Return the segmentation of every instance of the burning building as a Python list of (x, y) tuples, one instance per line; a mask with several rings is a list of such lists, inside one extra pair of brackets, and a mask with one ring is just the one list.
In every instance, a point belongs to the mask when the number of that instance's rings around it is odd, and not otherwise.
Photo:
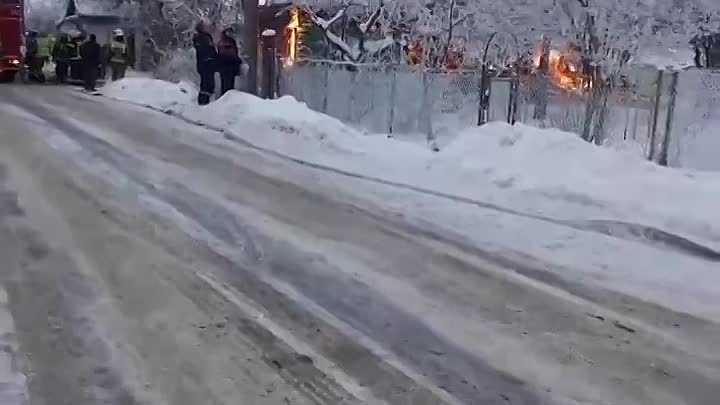
[[(555, 87), (568, 92), (578, 92), (580, 93), (592, 88), (592, 73), (587, 65), (585, 58), (577, 47), (570, 45), (562, 49), (549, 49), (547, 52), (547, 73)], [(543, 70), (543, 51), (541, 46), (535, 52), (533, 56), (533, 65), (538, 70)]]
[(323, 53), (323, 34), (313, 23), (303, 8), (294, 6), (289, 3), (279, 4), (271, 3), (271, 5), (259, 7), (260, 25), (260, 32), (266, 29), (272, 29), (277, 33), (275, 47), (286, 65), (291, 65), (303, 59), (312, 59), (316, 55)]

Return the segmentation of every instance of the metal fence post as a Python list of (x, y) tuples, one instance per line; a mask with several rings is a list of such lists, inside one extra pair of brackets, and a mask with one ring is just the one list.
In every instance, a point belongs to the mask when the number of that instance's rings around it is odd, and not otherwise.
[(595, 109), (595, 105), (594, 101), (595, 95), (594, 96), (595, 91), (594, 90), (589, 93), (585, 95), (586, 99), (585, 117), (583, 123), (582, 136), (581, 134), (582, 139), (589, 142), (590, 140), (592, 123)]
[(628, 138), (628, 131), (630, 123), (630, 108), (626, 108), (625, 111), (625, 123), (623, 133), (623, 140), (627, 140)]
[(669, 146), (671, 139), (671, 132), (675, 109), (678, 83), (679, 79), (679, 72), (673, 72), (671, 80), (669, 98), (669, 102), (666, 117), (664, 138), (662, 143), (660, 155), (658, 163), (663, 166), (668, 166), (668, 160)]
[(426, 139), (428, 144), (432, 149), (434, 151), (439, 151), (439, 148), (436, 142), (432, 126), (432, 110), (429, 98), (429, 80), (427, 71), (423, 71), (422, 75), (423, 89), (423, 97), (420, 120), (424, 123), (427, 137)]
[(355, 105), (355, 93), (357, 81), (359, 73), (359, 68), (353, 66), (350, 71), (351, 71), (351, 77), (350, 88), (348, 89), (349, 93), (349, 102), (347, 114), (348, 118), (347, 121), (353, 124), (354, 120), (354, 115), (353, 108)]
[(390, 106), (388, 128), (388, 132), (391, 136), (393, 133), (393, 127), (395, 111), (395, 107), (397, 88), (397, 70), (393, 69), (392, 73), (392, 77), (390, 97)]
[(283, 65), (281, 55), (277, 54), (277, 50), (275, 50), (275, 59), (274, 63), (275, 69), (274, 98), (278, 98), (282, 96), (281, 82), (283, 71)]
[(478, 121), (477, 125), (481, 126), (487, 123), (488, 118), (489, 102), (490, 85), (489, 81), (487, 65), (483, 64), (481, 68), (480, 80), (479, 87), (479, 96)]
[(662, 93), (663, 75), (663, 71), (659, 69), (658, 76), (656, 82), (656, 93), (654, 103), (652, 118), (651, 128), (651, 132), (649, 137), (650, 141), (648, 157), (647, 156), (648, 160), (654, 160), (655, 151), (656, 147), (656, 134), (659, 115), (660, 103)]
[(508, 100), (506, 122), (511, 125), (515, 125), (516, 117), (519, 92), (518, 87), (519, 84), (517, 78), (513, 75), (509, 83), (509, 96)]
[(586, 99), (585, 115), (583, 123), (582, 133), (581, 135), (582, 139), (588, 142), (592, 142), (595, 135), (595, 131), (593, 131), (593, 123), (598, 106), (600, 86), (599, 81), (600, 76), (599, 67), (595, 66), (592, 70), (593, 80), (594, 85), (591, 90), (585, 95)]
[(513, 81), (514, 95), (512, 105), (512, 111), (510, 123), (511, 125), (515, 125), (517, 121), (517, 117), (520, 97), (520, 79), (518, 74), (513, 74)]
[[(328, 103), (329, 81), (329, 72), (333, 67), (329, 63), (323, 71), (323, 81), (324, 89), (322, 103), (322, 112), (327, 115), (328, 107)], [(324, 66), (322, 63), (320, 66)]]
[(633, 122), (632, 140), (636, 140), (637, 139), (637, 135), (639, 119), (639, 113), (637, 109), (633, 111), (633, 117), (634, 115)]

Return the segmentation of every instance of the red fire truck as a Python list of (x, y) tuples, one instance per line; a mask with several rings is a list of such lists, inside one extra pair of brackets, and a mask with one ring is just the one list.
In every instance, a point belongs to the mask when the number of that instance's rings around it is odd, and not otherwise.
[(12, 81), (17, 73), (21, 68), (24, 50), (24, 17), (23, 0), (0, 0), (0, 82)]

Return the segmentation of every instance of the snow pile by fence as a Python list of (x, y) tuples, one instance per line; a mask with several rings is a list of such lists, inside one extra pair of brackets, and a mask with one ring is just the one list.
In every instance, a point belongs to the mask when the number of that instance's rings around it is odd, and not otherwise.
[(183, 111), (185, 117), (195, 121), (209, 124), (219, 128), (228, 129), (234, 134), (254, 144), (285, 153), (293, 151), (293, 156), (304, 158), (323, 159), (328, 153), (337, 158), (361, 161), (363, 166), (370, 159), (376, 159), (386, 162), (392, 161), (399, 155), (407, 156), (410, 152), (415, 160), (420, 156), (427, 156), (431, 153), (421, 146), (389, 141), (383, 136), (370, 136), (346, 125), (334, 118), (311, 110), (291, 97), (284, 97), (274, 100), (265, 100), (240, 92), (232, 92), (212, 103), (208, 108), (190, 108)]
[(377, 135), (366, 135), (335, 119), (314, 111), (290, 97), (269, 101), (234, 91), (206, 107), (194, 106), (194, 95), (186, 86), (147, 79), (132, 79), (113, 83), (103, 89), (106, 95), (175, 113), (187, 119), (224, 130), (236, 138), (290, 157), (360, 175), (499, 206), (533, 215), (568, 221), (599, 220), (643, 224), (690, 237), (707, 245), (720, 247), (720, 212), (715, 208), (720, 200), (720, 175), (659, 167), (632, 154), (592, 145), (572, 134), (556, 130), (544, 130), (519, 124), (513, 127), (503, 123), (492, 123), (482, 127), (471, 127), (461, 133), (443, 151), (434, 154), (421, 146)]
[[(351, 125), (380, 133), (391, 133), (396, 136), (443, 147), (454, 138), (458, 129), (477, 124), (479, 116), (479, 84), (481, 80), (479, 71), (456, 71), (446, 72), (395, 67), (380, 69), (376, 66), (356, 66), (349, 70), (347, 65), (324, 63), (295, 64), (281, 71), (279, 92), (305, 102), (311, 109), (337, 118)], [(652, 97), (658, 92), (650, 89), (657, 77), (657, 69), (640, 69), (631, 80), (641, 84), (637, 92), (616, 90), (606, 95), (609, 99), (602, 115), (597, 107), (589, 109), (588, 99), (592, 94), (563, 91), (552, 91), (547, 100), (546, 115), (543, 125), (582, 135), (586, 132), (605, 145), (635, 150), (639, 156), (647, 155), (647, 146), (650, 142), (650, 119), (653, 113)], [(516, 121), (532, 125), (539, 125), (534, 113), (536, 107), (537, 81), (522, 78), (516, 91), (511, 89), (512, 79), (494, 77), (490, 79), (488, 114), (488, 121), (509, 121), (514, 117)], [(510, 114), (510, 104), (517, 98), (516, 113)]]
[(142, 77), (133, 77), (110, 83), (101, 89), (103, 94), (109, 97), (127, 101), (166, 111), (174, 107), (191, 105), (196, 98), (197, 90), (193, 84), (185, 82), (174, 83)]
[[(457, 183), (470, 185), (489, 181), (500, 188), (528, 195), (527, 205), (537, 212), (560, 218), (586, 219), (590, 216), (596, 219), (612, 219), (658, 226), (663, 229), (709, 239), (716, 245), (720, 240), (720, 215), (715, 207), (720, 201), (720, 174), (665, 168), (639, 158), (634, 153), (595, 146), (584, 141), (573, 134), (555, 130), (545, 130), (519, 124), (513, 127), (503, 123), (491, 123), (481, 128), (471, 128), (465, 131), (435, 159), (443, 168), (440, 172), (461, 174), (463, 180)], [(492, 190), (479, 191), (475, 190), (471, 194), (480, 197)]]

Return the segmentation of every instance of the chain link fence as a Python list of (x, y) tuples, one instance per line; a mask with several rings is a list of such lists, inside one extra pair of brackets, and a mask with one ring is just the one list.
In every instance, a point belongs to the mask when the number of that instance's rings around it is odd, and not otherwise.
[(702, 70), (688, 70), (680, 73), (677, 91), (677, 99), (671, 127), (671, 134), (669, 144), (669, 166), (689, 168), (703, 170), (720, 170), (720, 71)]
[[(446, 73), (414, 70), (400, 67), (379, 67), (318, 63), (309, 63), (288, 68), (281, 73), (279, 89), (281, 95), (291, 95), (304, 102), (311, 108), (375, 133), (385, 133), (399, 137), (422, 137), (433, 145), (442, 145), (460, 128), (477, 124), (479, 99), (478, 86), (479, 75), (475, 72), (462, 72)], [(501, 119), (506, 107), (498, 105), (491, 109), (491, 119)]]
[[(425, 140), (434, 147), (440, 148), (461, 130), (478, 124), (481, 106), (480, 87), (481, 76), (479, 71), (461, 71), (447, 72), (415, 70), (407, 67), (352, 66), (338, 63), (316, 62), (299, 64), (285, 68), (281, 73), (279, 91), (281, 95), (291, 95), (306, 103), (309, 107), (371, 132), (390, 134), (395, 137), (406, 137)], [(546, 117), (540, 121), (534, 118), (537, 105), (536, 84), (524, 79), (515, 87), (512, 79), (492, 78), (488, 90), (487, 121), (520, 122), (574, 132), (595, 143), (625, 148), (631, 147), (648, 157), (651, 150), (652, 139), (662, 140), (669, 100), (667, 87), (657, 91), (657, 70), (648, 69), (627, 80), (632, 86), (607, 92), (572, 92), (551, 90), (547, 98)], [(514, 98), (517, 106), (512, 114)], [(661, 124), (653, 126), (655, 118)]]

